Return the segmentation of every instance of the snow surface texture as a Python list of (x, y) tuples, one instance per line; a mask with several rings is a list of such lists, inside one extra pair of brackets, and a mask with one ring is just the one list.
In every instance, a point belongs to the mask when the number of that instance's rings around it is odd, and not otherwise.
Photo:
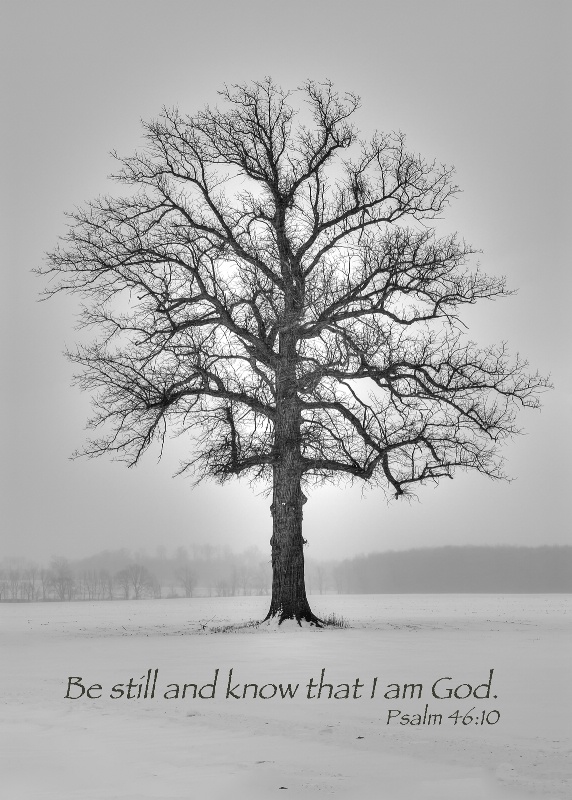
[[(154, 601), (0, 604), (0, 677), (1, 681), (0, 750), (1, 797), (13, 800), (181, 800), (185, 798), (296, 798), (337, 796), (366, 800), (494, 800), (572, 797), (570, 756), (572, 711), (570, 595), (378, 595), (374, 596), (317, 596), (310, 599), (315, 614), (342, 614), (351, 628), (303, 629), (284, 624), (280, 629), (247, 627), (228, 631), (226, 626), (264, 617), (269, 598), (249, 597)], [(452, 678), (438, 687), (485, 684), (494, 669), (490, 698), (436, 699), (431, 686), (438, 678)], [(110, 698), (113, 685), (138, 682), (158, 668), (155, 698)], [(268, 696), (278, 684), (300, 684), (294, 697), (253, 698), (251, 686), (245, 698), (225, 697), (231, 667), (231, 690), (240, 695), (246, 683), (255, 683)], [(426, 704), (430, 713), (442, 713), (442, 725), (386, 723), (390, 709), (422, 720)], [(81, 677), (84, 686), (101, 685), (101, 698), (65, 699), (69, 677)], [(385, 699), (389, 684), (422, 684), (421, 698)], [(206, 696), (165, 699), (168, 684), (196, 683)], [(320, 681), (321, 670), (339, 697), (307, 698), (309, 680)], [(473, 706), (477, 720), (468, 724), (448, 718), (457, 710), (465, 715)], [(480, 724), (482, 712), (500, 711), (497, 724)], [(370, 698), (374, 677), (378, 677), (374, 699)], [(207, 687), (219, 670), (214, 690)]]

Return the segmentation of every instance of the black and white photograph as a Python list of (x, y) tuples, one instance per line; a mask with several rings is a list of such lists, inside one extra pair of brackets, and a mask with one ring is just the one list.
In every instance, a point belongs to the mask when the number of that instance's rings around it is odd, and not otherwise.
[(0, 796), (13, 800), (254, 800), (326, 798), (361, 800), (565, 800), (572, 796), (572, 535), (570, 520), (572, 383), (570, 231), (572, 6), (564, 0), (293, 0), (288, 4), (259, 0), (0, 0), (2, 210), (0, 624)]

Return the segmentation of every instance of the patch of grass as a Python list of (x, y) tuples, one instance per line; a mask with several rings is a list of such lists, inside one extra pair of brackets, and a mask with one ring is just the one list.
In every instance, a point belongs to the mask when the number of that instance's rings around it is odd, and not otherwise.
[(340, 628), (349, 628), (350, 626), (348, 622), (341, 616), (339, 616), (334, 613), (330, 613), (327, 617), (322, 618), (321, 620), (325, 626), (328, 626)]
[(257, 620), (251, 620), (243, 623), (233, 623), (222, 625), (218, 625), (207, 628), (208, 631), (212, 633), (232, 633), (241, 631), (250, 628), (256, 628), (261, 622)]
[[(205, 623), (200, 623), (202, 630), (206, 633), (224, 634), (229, 633), (239, 633), (249, 629), (257, 629), (261, 624), (261, 620), (250, 620), (246, 622), (221, 624), (217, 625), (209, 625), (210, 621)], [(350, 628), (350, 625), (342, 616), (332, 613), (327, 616), (320, 619), (323, 627)], [(262, 626), (261, 630), (265, 630), (265, 626)]]

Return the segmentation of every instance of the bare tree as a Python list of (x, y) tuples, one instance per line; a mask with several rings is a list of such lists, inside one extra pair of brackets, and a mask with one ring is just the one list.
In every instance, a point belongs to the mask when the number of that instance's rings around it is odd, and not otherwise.
[(25, 582), (23, 589), (23, 593), (28, 601), (32, 601), (38, 599), (39, 595), (39, 591), (36, 585), (36, 583), (39, 571), (37, 564), (33, 563), (28, 563), (24, 570), (23, 577)]
[(41, 585), (42, 597), (42, 601), (47, 601), (49, 592), (53, 584), (53, 576), (50, 570), (45, 568), (41, 568), (39, 572), (40, 581)]
[(267, 80), (223, 90), (224, 110), (209, 107), (190, 117), (166, 108), (158, 120), (145, 124), (146, 147), (131, 157), (118, 157), (117, 181), (133, 190), (126, 198), (103, 197), (72, 214), (69, 232), (43, 271), (56, 279), (47, 294), (71, 290), (84, 298), (83, 323), (102, 332), (100, 338), (68, 355), (79, 367), (78, 384), (94, 396), (93, 428), (102, 432), (81, 451), (88, 456), (112, 454), (133, 466), (155, 440), (162, 445), (167, 431), (191, 436), (190, 455), (180, 469), (222, 481), (243, 474), (272, 486), (272, 595), (268, 616), (320, 624), (307, 602), (304, 580), (302, 512), (306, 486), (338, 478), (367, 481), (400, 498), (418, 484), (452, 477), (458, 469), (474, 470), (494, 478), (503, 477), (498, 445), (515, 433), (516, 406), (536, 407), (544, 379), (526, 374), (526, 363), (509, 358), (505, 345), (483, 349), (464, 338), (458, 316), (462, 305), (507, 294), (504, 281), (465, 266), (474, 250), (454, 235), (439, 238), (430, 226), (456, 194), (452, 170), (407, 151), (403, 134), (377, 134), (365, 141), (350, 121), (360, 103), (354, 94), (339, 95), (330, 83), (307, 82), (300, 92), (306, 103), (297, 120), (290, 94)]
[(74, 595), (75, 587), (75, 583), (72, 569), (67, 558), (63, 557), (53, 557), (50, 568), (51, 574), (51, 584), (55, 590), (57, 599), (71, 601)]
[(193, 591), (196, 585), (196, 576), (191, 564), (187, 561), (183, 561), (177, 568), (175, 574), (177, 580), (185, 591), (185, 597), (189, 598), (193, 596)]
[(113, 592), (114, 588), (114, 583), (115, 581), (113, 576), (108, 570), (102, 569), (99, 574), (100, 574), (100, 584), (102, 588), (102, 592), (104, 599), (113, 600), (114, 598)]
[(319, 594), (323, 594), (326, 590), (327, 586), (327, 579), (325, 567), (319, 563), (313, 563), (313, 568), (311, 573), (315, 583), (315, 589)]
[(20, 568), (16, 566), (11, 566), (8, 571), (8, 582), (10, 593), (11, 599), (15, 600), (18, 599), (18, 595), (21, 588), (22, 573)]
[(114, 578), (114, 582), (119, 588), (123, 594), (123, 599), (128, 600), (130, 596), (130, 590), (131, 586), (129, 574), (127, 568), (124, 568), (117, 573)]
[(81, 576), (85, 595), (87, 595), (87, 599), (92, 600), (96, 598), (99, 588), (99, 576), (97, 570), (92, 569), (90, 570), (84, 570)]
[(133, 590), (134, 599), (139, 600), (143, 594), (151, 593), (155, 593), (155, 580), (147, 568), (137, 563), (129, 564), (126, 569), (128, 584)]

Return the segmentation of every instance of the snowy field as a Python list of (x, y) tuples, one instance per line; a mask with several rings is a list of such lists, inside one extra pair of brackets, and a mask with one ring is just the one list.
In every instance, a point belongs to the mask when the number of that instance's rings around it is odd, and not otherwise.
[(374, 596), (316, 596), (310, 599), (315, 613), (342, 615), (351, 627), (342, 629), (248, 628), (236, 632), (214, 631), (218, 627), (264, 617), (269, 598), (205, 598), (185, 600), (0, 605), (1, 664), (0, 767), (1, 797), (11, 800), (180, 800), (185, 799), (346, 797), (360, 800), (488, 800), (572, 797), (572, 676), (571, 601), (569, 595), (378, 595)]

